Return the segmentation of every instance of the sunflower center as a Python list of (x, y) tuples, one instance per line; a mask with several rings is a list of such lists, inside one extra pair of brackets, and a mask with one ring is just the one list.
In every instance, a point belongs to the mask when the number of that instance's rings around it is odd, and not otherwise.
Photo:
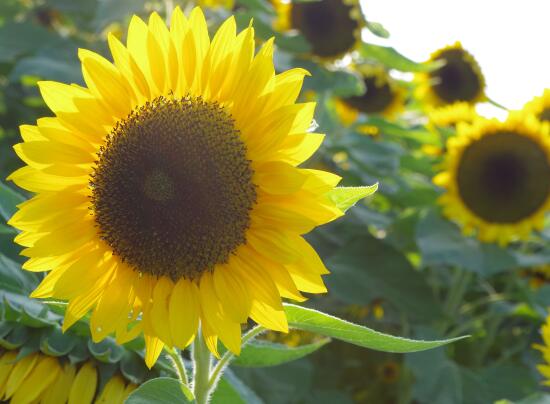
[(482, 85), (480, 77), (474, 65), (466, 57), (465, 51), (458, 49), (450, 49), (442, 52), (438, 59), (445, 61), (445, 65), (431, 72), (430, 76), (434, 83), (432, 88), (439, 98), (446, 103), (452, 103), (460, 101), (470, 102), (475, 100), (482, 90)]
[(468, 208), (485, 221), (495, 223), (515, 223), (527, 218), (541, 208), (550, 195), (550, 165), (545, 152), (538, 143), (529, 138), (513, 132), (499, 132), (484, 137), (468, 146), (461, 157), (458, 167), (457, 176), (458, 189), (462, 200)]
[(95, 171), (90, 180), (95, 217), (101, 237), (121, 259), (138, 271), (158, 276), (168, 276), (175, 280), (183, 277), (193, 279), (218, 264), (227, 262), (230, 254), (247, 241), (245, 235), (250, 223), (250, 211), (256, 200), (256, 193), (252, 178), (253, 172), (246, 156), (246, 149), (230, 115), (216, 103), (206, 102), (199, 98), (187, 97), (176, 99), (160, 97), (132, 112), (127, 118), (119, 122), (109, 135), (100, 151)]
[(364, 78), (364, 83), (366, 87), (366, 92), (362, 95), (349, 97), (344, 99), (344, 102), (353, 108), (365, 113), (383, 113), (391, 104), (394, 98), (394, 94), (391, 89), (389, 84), (386, 81), (380, 82), (378, 78), (373, 76)]
[(309, 2), (296, 2), (292, 4), (291, 15), (291, 21), (292, 27), (298, 29), (311, 45), (313, 54), (323, 57), (335, 57), (351, 50), (356, 42), (356, 31), (359, 27), (358, 22), (351, 16), (354, 10), (351, 5), (345, 4), (343, 0), (320, 0)]
[(550, 122), (550, 106), (549, 108), (545, 108), (539, 115), (539, 120), (542, 121)]

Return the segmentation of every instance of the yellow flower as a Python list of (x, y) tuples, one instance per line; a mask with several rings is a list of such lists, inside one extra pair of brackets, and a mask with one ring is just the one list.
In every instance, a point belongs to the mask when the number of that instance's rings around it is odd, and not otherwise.
[(197, 4), (201, 7), (208, 8), (215, 8), (220, 7), (229, 10), (233, 9), (234, 5), (234, 0), (198, 0), (196, 4)]
[(532, 268), (525, 269), (520, 272), (522, 276), (528, 279), (530, 285), (533, 289), (537, 289), (541, 287), (546, 284), (550, 283), (550, 265), (546, 264), (544, 265), (536, 266)]
[(404, 89), (399, 87), (384, 68), (380, 67), (364, 66), (357, 68), (363, 80), (365, 87), (365, 92), (361, 95), (344, 98), (340, 98), (336, 100), (336, 110), (342, 122), (348, 126), (354, 123), (357, 119), (360, 113), (380, 115), (390, 119), (400, 112), (404, 109), (405, 95)]
[(550, 206), (550, 139), (542, 132), (539, 124), (534, 120), (526, 119), (522, 116), (512, 114), (506, 122), (482, 119), (476, 121), (473, 125), (459, 124), (457, 136), (448, 139), (444, 166), (445, 170), (433, 179), (436, 184), (446, 189), (446, 193), (439, 198), (445, 215), (461, 224), (468, 235), (477, 230), (478, 239), (485, 242), (497, 242), (503, 246), (513, 240), (527, 238), (533, 229), (541, 230), (544, 225), (544, 215)]
[(541, 328), (541, 332), (543, 340), (543, 345), (538, 344), (534, 344), (533, 347), (543, 353), (544, 364), (536, 366), (540, 373), (544, 378), (543, 384), (550, 387), (550, 316), (547, 316), (545, 324)]
[[(0, 398), (13, 404), (39, 402), (43, 404), (91, 404), (98, 390), (97, 370), (92, 362), (86, 362), (79, 368), (67, 362), (63, 364), (56, 358), (37, 353), (26, 356), (18, 360), (16, 351), (7, 351), (0, 356)], [(123, 378), (119, 375), (114, 375), (105, 386), (95, 403), (122, 404), (127, 396), (137, 387), (132, 384), (126, 384)]]
[(358, 0), (323, 0), (307, 2), (293, 2), (286, 0), (272, 0), (277, 14), (277, 18), (274, 23), (274, 28), (280, 31), (294, 29), (299, 31), (310, 44), (312, 54), (323, 59), (330, 60), (336, 59), (354, 50), (361, 41), (361, 30), (365, 24), (361, 9)]
[(458, 102), (452, 104), (439, 107), (431, 107), (427, 109), (427, 115), (430, 124), (439, 127), (455, 127), (461, 122), (470, 124), (481, 117), (476, 112), (476, 110), (474, 106), (466, 102)]
[(416, 96), (427, 106), (439, 106), (451, 104), (458, 102), (465, 102), (472, 104), (486, 100), (485, 89), (485, 79), (477, 62), (472, 55), (463, 48), (460, 42), (456, 42), (454, 45), (445, 47), (432, 53), (428, 62), (440, 61), (444, 63), (442, 66), (428, 73), (418, 73), (416, 79), (418, 86), (416, 92)]
[(143, 332), (146, 344), (146, 362), (151, 368), (164, 346), (184, 348), (194, 340), (200, 322), (209, 349), (216, 354), (218, 337), (231, 352), (240, 353), (241, 324), (249, 318), (268, 328), (286, 332), (288, 327), (280, 296), (303, 302), (301, 292), (326, 293), (321, 276), (328, 272), (314, 250), (301, 235), (342, 215), (327, 195), (341, 178), (322, 171), (296, 168), (320, 146), (324, 135), (308, 133), (316, 103), (296, 103), (306, 71), (298, 68), (275, 75), (273, 63), (273, 40), (266, 42), (255, 56), (254, 27), (250, 26), (237, 35), (235, 19), (231, 16), (210, 40), (202, 10), (195, 8), (188, 19), (176, 8), (169, 29), (155, 12), (147, 24), (135, 15), (131, 20), (126, 47), (111, 35), (109, 45), (115, 64), (90, 51), (79, 50), (86, 87), (49, 82), (38, 83), (45, 102), (57, 116), (39, 119), (37, 126), (21, 126), (23, 141), (14, 148), (27, 165), (13, 173), (9, 179), (37, 195), (23, 204), (9, 222), (22, 231), (15, 240), (27, 248), (21, 253), (30, 259), (23, 266), (30, 271), (51, 271), (34, 292), (32, 297), (68, 300), (63, 329), (67, 328), (91, 310), (90, 325), (94, 342), (114, 332), (119, 343), (127, 342)]
[(526, 113), (534, 115), (542, 124), (545, 130), (550, 132), (550, 89), (545, 89), (542, 95), (534, 98), (524, 106), (524, 110)]

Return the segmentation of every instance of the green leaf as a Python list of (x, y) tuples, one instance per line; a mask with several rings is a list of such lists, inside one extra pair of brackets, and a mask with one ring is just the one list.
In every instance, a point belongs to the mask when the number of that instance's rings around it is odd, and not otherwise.
[[(456, 266), (486, 277), (507, 270), (511, 270), (521, 266), (529, 266), (521, 263), (513, 253), (494, 244), (485, 244), (472, 237), (465, 237), (456, 225), (442, 217), (438, 211), (430, 210), (419, 220), (416, 230), (416, 241), (422, 256), (422, 264), (428, 266), (443, 265)], [(531, 258), (537, 256), (530, 253)]]
[(327, 277), (327, 286), (339, 299), (348, 304), (356, 304), (363, 305), (373, 300), (382, 298), (384, 303), (406, 315), (409, 319), (428, 323), (439, 317), (442, 313), (439, 304), (425, 278), (420, 272), (416, 271), (409, 261), (402, 252), (383, 240), (367, 235), (360, 235), (347, 242), (328, 259), (327, 265), (332, 271), (331, 276)]
[(10, 22), (0, 26), (0, 62), (4, 63), (8, 62), (12, 62), (18, 57), (25, 54), (29, 54), (56, 41), (57, 36), (39, 25), (27, 21), (18, 23)]
[(126, 350), (122, 359), (120, 363), (120, 370), (123, 375), (130, 381), (135, 384), (141, 384), (146, 377), (148, 373), (148, 370), (144, 364), (144, 361), (139, 355), (132, 351)]
[(227, 369), (217, 386), (212, 396), (212, 404), (261, 404), (263, 401), (246, 385), (238, 378), (234, 374), (230, 369)]
[(36, 285), (34, 275), (28, 272), (22, 270), (19, 264), (6, 256), (0, 253), (0, 289), (20, 294), (24, 294), (26, 295), (30, 293)]
[(339, 187), (335, 188), (328, 193), (329, 198), (331, 199), (342, 212), (346, 212), (350, 208), (355, 205), (358, 201), (366, 197), (371, 195), (377, 191), (378, 187), (378, 183), (370, 186), (348, 187)]
[(164, 377), (160, 377), (148, 381), (140, 386), (129, 395), (124, 404), (147, 404), (151, 403), (164, 404), (171, 404), (193, 402), (193, 394), (189, 388), (176, 379)]
[(0, 182), (0, 214), (7, 222), (16, 211), (16, 205), (25, 201), (26, 199), (25, 197), (12, 189), (2, 182)]
[(311, 309), (290, 304), (284, 305), (290, 327), (312, 332), (363, 347), (373, 349), (378, 351), (399, 353), (414, 352), (431, 349), (451, 343), (465, 338), (466, 336), (444, 340), (427, 341), (419, 340), (413, 340), (381, 333), (360, 325), (355, 324), (321, 312)]
[(286, 345), (257, 340), (249, 343), (244, 347), (241, 353), (232, 363), (239, 366), (248, 367), (259, 367), (274, 366), (293, 361), (308, 355), (330, 342), (329, 337), (316, 342), (295, 347), (288, 347)]
[(402, 55), (392, 47), (386, 47), (372, 44), (362, 43), (359, 49), (359, 52), (362, 57), (375, 60), (390, 68), (405, 72), (424, 72), (433, 70), (441, 66), (441, 63), (418, 63)]

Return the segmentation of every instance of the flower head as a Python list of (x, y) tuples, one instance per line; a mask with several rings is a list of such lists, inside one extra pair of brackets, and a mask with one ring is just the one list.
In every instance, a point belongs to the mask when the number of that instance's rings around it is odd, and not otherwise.
[(227, 19), (211, 40), (202, 11), (196, 7), (187, 19), (179, 9), (174, 10), (169, 29), (155, 12), (146, 23), (136, 16), (131, 20), (126, 46), (110, 35), (109, 44), (114, 63), (86, 49), (79, 52), (86, 87), (49, 82), (39, 83), (42, 96), (56, 117), (39, 119), (37, 126), (21, 126), (23, 141), (14, 148), (27, 165), (10, 176), (12, 181), (37, 195), (23, 204), (9, 222), (22, 231), (15, 241), (26, 247), (24, 268), (31, 271), (50, 271), (32, 296), (68, 300), (64, 330), (91, 310), (90, 325), (94, 342), (114, 333), (120, 344), (144, 332), (149, 367), (155, 362), (164, 345), (184, 347), (194, 340), (200, 322), (208, 348), (216, 354), (218, 337), (231, 352), (240, 352), (241, 325), (250, 318), (270, 329), (288, 331), (280, 297), (305, 300), (300, 292), (321, 293), (326, 291), (321, 276), (328, 272), (311, 246), (301, 235), (342, 215), (326, 194), (340, 181), (338, 175), (296, 167), (319, 148), (323, 135), (308, 132), (313, 116), (315, 103), (296, 103), (306, 71), (298, 68), (275, 75), (273, 63), (273, 40), (267, 41), (255, 56), (254, 27), (249, 27), (237, 35), (234, 17)]
[(460, 222), (467, 234), (476, 231), (480, 240), (487, 242), (498, 242), (503, 245), (513, 240), (528, 237), (533, 229), (541, 229), (544, 224), (544, 215), (550, 207), (550, 141), (536, 122), (514, 114), (505, 123), (494, 120), (479, 119), (472, 125), (462, 124), (458, 126), (458, 134), (448, 140), (444, 166), (445, 170), (435, 177), (434, 182), (444, 188), (446, 192), (439, 200), (446, 216)]

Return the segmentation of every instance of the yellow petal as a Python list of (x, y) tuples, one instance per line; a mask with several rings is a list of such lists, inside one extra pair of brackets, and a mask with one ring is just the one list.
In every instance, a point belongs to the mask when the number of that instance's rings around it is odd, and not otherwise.
[(164, 343), (170, 347), (173, 347), (172, 337), (170, 329), (169, 308), (170, 296), (173, 290), (174, 286), (173, 282), (166, 277), (163, 276), (159, 278), (153, 291), (153, 299), (151, 306), (150, 316), (152, 325), (155, 332)]
[(146, 347), (145, 363), (150, 370), (153, 367), (161, 353), (165, 344), (158, 338), (145, 334), (144, 336)]
[(21, 386), (23, 382), (28, 376), (33, 369), (38, 359), (39, 355), (37, 354), (33, 354), (27, 356), (16, 362), (7, 381), (6, 385), (5, 394), (5, 398), (11, 398)]
[(174, 287), (170, 298), (169, 307), (169, 321), (171, 334), (175, 345), (183, 349), (193, 340), (198, 328), (200, 309), (199, 302), (198, 289), (194, 282), (189, 281), (185, 279), (180, 279)]
[(119, 264), (114, 276), (109, 286), (106, 287), (93, 312), (90, 319), (90, 328), (94, 342), (100, 341), (110, 333), (114, 331), (119, 324), (128, 322), (128, 314), (132, 307), (135, 298), (134, 279), (137, 275), (134, 271)]
[(76, 371), (75, 367), (71, 363), (66, 363), (64, 367), (60, 372), (58, 376), (52, 385), (46, 390), (42, 398), (41, 404), (58, 404), (62, 403), (65, 404), (68, 400), (70, 391), (75, 377)]
[(91, 404), (96, 392), (98, 376), (95, 366), (90, 362), (86, 362), (79, 370), (72, 384), (69, 395), (68, 404)]
[(111, 377), (104, 387), (99, 397), (95, 400), (95, 404), (122, 404), (123, 402), (125, 391), (125, 385), (124, 381), (121, 376), (117, 375)]
[(61, 368), (56, 358), (45, 356), (41, 356), (32, 371), (25, 379), (12, 398), (11, 403), (15, 404), (30, 403), (39, 398), (46, 389), (49, 388), (58, 376), (61, 370)]

